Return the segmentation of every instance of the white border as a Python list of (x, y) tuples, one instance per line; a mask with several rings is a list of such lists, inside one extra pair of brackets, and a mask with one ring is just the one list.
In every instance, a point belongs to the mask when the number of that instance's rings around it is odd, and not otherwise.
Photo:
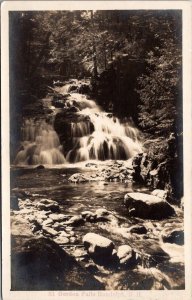
[[(73, 300), (78, 298), (99, 299), (105, 299), (113, 297), (126, 300), (138, 299), (157, 300), (162, 299), (185, 300), (192, 299), (192, 279), (191, 275), (192, 259), (191, 255), (192, 251), (191, 243), (192, 213), (191, 185), (192, 183), (192, 162), (191, 157), (192, 149), (191, 145), (192, 137), (191, 133), (192, 129), (191, 122), (192, 113), (191, 106), (191, 73), (191, 48), (191, 1), (93, 1), (4, 1), (1, 6), (2, 15), (1, 20), (2, 36), (1, 34), (2, 55), (1, 59), (2, 67), (1, 71), (2, 101), (2, 113), (1, 117), (2, 123), (1, 131), (2, 135), (2, 246), (2, 271), (3, 299), (6, 300), (16, 299), (21, 300), (32, 300), (36, 298), (45, 300), (48, 299), (59, 299), (63, 298)], [(184, 215), (185, 221), (185, 262), (186, 266), (185, 273), (186, 287), (184, 291), (175, 290), (167, 291), (92, 291), (85, 292), (77, 291), (57, 291), (49, 292), (45, 291), (37, 292), (22, 292), (10, 291), (10, 191), (9, 148), (9, 72), (8, 25), (8, 11), (33, 10), (80, 10), (82, 9), (94, 9), (98, 10), (119, 9), (125, 10), (126, 9), (181, 9), (183, 13), (183, 94), (184, 112), (183, 116), (184, 122), (184, 189), (185, 211)]]

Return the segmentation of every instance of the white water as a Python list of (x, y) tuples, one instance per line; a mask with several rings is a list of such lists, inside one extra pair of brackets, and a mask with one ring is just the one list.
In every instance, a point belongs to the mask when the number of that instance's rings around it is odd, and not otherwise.
[[(142, 151), (142, 146), (139, 140), (139, 131), (128, 123), (120, 123), (120, 120), (116, 117), (111, 116), (100, 108), (95, 101), (87, 99), (86, 95), (83, 95), (75, 92), (70, 95), (69, 102), (75, 100), (80, 110), (77, 114), (87, 116), (90, 121), (83, 121), (75, 123), (71, 123), (71, 135), (73, 139), (73, 148), (67, 153), (66, 158), (69, 162), (76, 162), (97, 159), (95, 160), (122, 159), (128, 159), (132, 157), (136, 154)], [(92, 133), (90, 127), (94, 128)]]
[(22, 149), (18, 153), (15, 160), (15, 165), (25, 165), (48, 164), (61, 164), (65, 163), (65, 159), (63, 153), (62, 155), (62, 150), (57, 133), (56, 133), (51, 125), (47, 123), (43, 120), (34, 121), (33, 119), (24, 119), (23, 125), (21, 129), (22, 133), (22, 143), (21, 141)]
[[(75, 91), (70, 94), (66, 103), (66, 107), (76, 105), (80, 111), (75, 113), (77, 116), (77, 122), (70, 122), (72, 148), (66, 153), (66, 160), (65, 158), (60, 143), (59, 138), (52, 125), (48, 124), (45, 120), (35, 121), (32, 119), (26, 119), (23, 124), (22, 129), (22, 148), (18, 153), (15, 160), (15, 164), (20, 165), (27, 165), (46, 164), (51, 165), (69, 163), (75, 163), (83, 161), (96, 160), (123, 160), (131, 158), (136, 154), (142, 151), (142, 146), (139, 140), (139, 131), (132, 125), (127, 122), (121, 123), (119, 119), (105, 112), (98, 106), (94, 100), (89, 100), (86, 95), (81, 94)], [(68, 94), (71, 86), (75, 82), (69, 83), (62, 87), (57, 87), (57, 91), (64, 95)], [(84, 117), (81, 121), (78, 121), (80, 115)], [(78, 84), (77, 80), (74, 84)]]

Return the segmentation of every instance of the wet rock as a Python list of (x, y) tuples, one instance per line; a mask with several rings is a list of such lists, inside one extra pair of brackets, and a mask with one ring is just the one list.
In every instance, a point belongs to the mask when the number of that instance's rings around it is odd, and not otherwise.
[(134, 173), (133, 174), (133, 180), (137, 182), (141, 182), (143, 181), (141, 175), (141, 162), (143, 155), (143, 153), (140, 153), (138, 154), (133, 158), (132, 163)]
[(96, 222), (110, 222), (110, 224), (117, 225), (118, 223), (118, 219), (114, 216), (112, 212), (106, 210), (106, 209), (100, 208), (102, 209), (97, 209), (95, 215), (96, 213)]
[(184, 245), (184, 231), (182, 230), (175, 230), (171, 232), (166, 234), (165, 232), (162, 236), (162, 238), (163, 242), (168, 243), (180, 245)]
[(54, 242), (60, 245), (69, 244), (70, 241), (69, 238), (59, 235), (58, 237), (54, 239)]
[(156, 196), (146, 194), (142, 193), (127, 193), (124, 198), (124, 202), (128, 210), (129, 215), (134, 217), (138, 217), (146, 219), (158, 219), (158, 220), (172, 216), (176, 213), (175, 212), (171, 205), (170, 206), (167, 202)]
[(95, 211), (97, 221), (103, 221), (108, 220), (108, 217), (110, 214), (106, 209), (102, 208), (98, 209), (97, 208), (96, 213)]
[(95, 290), (104, 289), (104, 286), (98, 281), (87, 271), (78, 264), (73, 257), (68, 254), (59, 246), (54, 242), (46, 238), (33, 239), (23, 240), (18, 244), (12, 239), (11, 272), (11, 289), (14, 290), (21, 291), (66, 290)]
[(52, 228), (51, 228), (47, 226), (43, 226), (42, 228), (45, 233), (51, 235), (51, 236), (55, 236), (58, 235), (58, 232)]
[(79, 183), (88, 182), (88, 180), (85, 176), (85, 175), (80, 173), (76, 173), (71, 176), (70, 177), (68, 180), (73, 183)]
[(39, 165), (35, 168), (38, 170), (44, 169), (46, 168), (42, 165)]
[(85, 248), (91, 256), (96, 257), (111, 256), (114, 248), (114, 246), (113, 242), (109, 239), (100, 235), (93, 233), (88, 233), (83, 237), (83, 241)]
[(70, 216), (69, 215), (59, 214), (50, 214), (49, 217), (50, 218), (54, 221), (57, 221), (58, 222), (66, 220), (70, 218)]
[(83, 248), (85, 247), (78, 247), (77, 249), (75, 245), (73, 248), (73, 255), (74, 257), (78, 257), (87, 256), (87, 253), (85, 249)]
[(62, 230), (59, 232), (59, 236), (62, 237), (70, 237), (70, 233), (65, 232), (67, 231)]
[(168, 200), (167, 199), (168, 194), (167, 191), (158, 189), (155, 189), (155, 190), (151, 192), (151, 194), (160, 198), (164, 200)]
[(132, 248), (128, 245), (121, 245), (120, 247), (119, 245), (117, 252), (117, 256), (119, 259), (119, 261), (121, 265), (132, 266), (136, 263), (136, 254)]
[(49, 211), (47, 210), (51, 210), (53, 212), (59, 212), (60, 210), (59, 206), (57, 202), (49, 199), (43, 199), (38, 202), (40, 203), (37, 203), (36, 207), (39, 209)]
[(84, 223), (84, 218), (83, 220), (82, 216), (77, 216), (79, 215), (75, 216), (74, 216), (70, 218), (66, 223), (65, 221), (65, 224), (75, 226), (83, 225)]
[(145, 226), (141, 225), (134, 225), (136, 226), (132, 226), (130, 229), (130, 233), (142, 234), (146, 234), (147, 232), (147, 230)]
[(96, 214), (90, 211), (85, 211), (81, 213), (82, 217), (87, 221), (92, 222), (96, 220)]
[(90, 86), (87, 84), (81, 84), (78, 90), (79, 93), (82, 94), (88, 94), (90, 91)]

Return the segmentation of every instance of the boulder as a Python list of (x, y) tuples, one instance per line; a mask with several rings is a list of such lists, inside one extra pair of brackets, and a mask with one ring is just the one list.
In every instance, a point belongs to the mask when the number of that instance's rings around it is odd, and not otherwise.
[(44, 220), (42, 225), (45, 226), (51, 226), (53, 224), (53, 220), (51, 218), (47, 218)]
[(55, 236), (58, 235), (58, 232), (52, 228), (51, 228), (47, 226), (43, 226), (42, 228), (44, 233), (45, 233), (51, 236)]
[(95, 211), (97, 221), (107, 221), (108, 219), (108, 217), (110, 214), (106, 209), (102, 208), (98, 209), (97, 208), (96, 213)]
[(66, 220), (70, 218), (70, 216), (69, 215), (59, 214), (50, 214), (49, 217), (50, 218), (54, 221), (57, 221), (58, 222)]
[(184, 245), (184, 231), (182, 230), (173, 230), (173, 231), (166, 234), (165, 232), (162, 236), (162, 238), (163, 242), (168, 243), (180, 245)]
[(83, 225), (84, 223), (84, 218), (83, 220), (82, 216), (77, 216), (79, 215), (75, 216), (74, 216), (70, 218), (66, 223), (65, 221), (65, 224), (75, 226)]
[(70, 241), (69, 238), (68, 238), (64, 236), (59, 235), (59, 236), (54, 239), (54, 242), (60, 245), (69, 244)]
[(136, 254), (132, 248), (128, 245), (123, 245), (119, 246), (119, 247), (117, 251), (117, 256), (119, 259), (120, 264), (122, 265), (131, 266), (135, 264), (136, 262)]
[(11, 267), (11, 290), (16, 291), (32, 291), (55, 290), (99, 290), (104, 289), (104, 286), (87, 271), (78, 264), (75, 259), (65, 252), (59, 245), (47, 238), (31, 238), (27, 240), (21, 240), (20, 243), (16, 243), (15, 238), (12, 240)]
[(96, 213), (96, 218), (95, 218), (97, 222), (111, 222), (109, 223), (116, 225), (114, 224), (118, 224), (118, 220), (112, 213), (112, 212), (105, 210), (107, 209), (101, 208), (99, 209), (97, 209), (95, 215)]
[(175, 211), (171, 205), (167, 202), (156, 196), (151, 195), (137, 192), (139, 193), (127, 193), (124, 198), (124, 202), (128, 210), (130, 216), (142, 218), (147, 219), (155, 219), (160, 220), (174, 215)]
[(82, 94), (88, 94), (90, 91), (90, 86), (87, 84), (81, 84), (78, 90), (79, 93)]
[(88, 179), (84, 176), (85, 175), (80, 173), (76, 173), (71, 176), (70, 177), (68, 180), (73, 183), (79, 183), (88, 182)]
[(112, 256), (112, 251), (113, 253), (114, 246), (113, 242), (109, 239), (98, 234), (92, 233), (88, 233), (83, 237), (83, 241), (85, 248), (91, 256), (96, 257), (104, 257), (102, 256), (108, 257)]
[(167, 191), (158, 189), (155, 189), (155, 190), (151, 192), (151, 194), (160, 198), (164, 200), (168, 200), (167, 199), (168, 194)]
[(143, 153), (140, 153), (138, 154), (134, 157), (132, 161), (133, 171), (134, 171), (133, 174), (133, 180), (137, 182), (143, 182), (143, 180), (141, 176), (141, 163), (143, 155)]
[(37, 204), (36, 207), (41, 210), (47, 210), (45, 211), (51, 210), (53, 212), (58, 212), (60, 211), (59, 206), (57, 202), (49, 199), (44, 199), (40, 200)]
[(134, 225), (136, 226), (132, 226), (130, 229), (130, 233), (142, 234), (146, 234), (147, 232), (147, 230), (145, 226), (141, 225)]

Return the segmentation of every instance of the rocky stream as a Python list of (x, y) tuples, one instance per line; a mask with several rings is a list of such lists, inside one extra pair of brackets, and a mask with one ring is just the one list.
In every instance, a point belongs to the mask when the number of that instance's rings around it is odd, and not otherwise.
[(185, 289), (184, 264), (184, 245), (183, 208), (181, 204), (176, 204), (169, 201), (169, 195), (166, 190), (147, 185), (140, 179), (145, 172), (151, 181), (158, 182), (158, 165), (147, 171), (145, 150), (142, 135), (134, 125), (131, 119), (120, 120), (110, 112), (104, 112), (90, 96), (89, 80), (71, 80), (63, 84), (55, 83), (46, 98), (42, 99), (34, 112), (29, 106), (24, 108), (25, 114), (21, 128), (21, 141), (11, 167), (11, 180), (12, 280), (12, 290), (144, 290)]

